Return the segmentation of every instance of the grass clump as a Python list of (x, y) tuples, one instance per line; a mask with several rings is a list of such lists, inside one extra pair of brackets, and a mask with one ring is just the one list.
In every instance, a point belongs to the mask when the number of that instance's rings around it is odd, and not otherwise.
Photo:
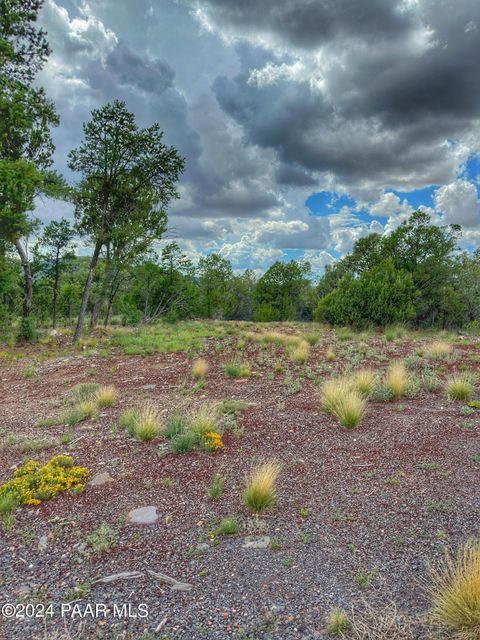
[(204, 359), (198, 359), (193, 362), (192, 367), (192, 377), (197, 380), (203, 379), (206, 375), (208, 370), (208, 362)]
[(117, 392), (114, 386), (105, 386), (98, 387), (98, 389), (95, 395), (95, 399), (98, 407), (107, 407), (111, 406), (115, 403), (117, 396)]
[(138, 409), (134, 408), (127, 408), (121, 415), (119, 421), (120, 426), (126, 430), (128, 434), (132, 437), (135, 435), (135, 426), (138, 420), (139, 414)]
[(165, 430), (165, 426), (156, 408), (146, 403), (139, 411), (134, 425), (133, 434), (135, 437), (143, 442), (150, 442), (156, 438)]
[(115, 544), (118, 539), (118, 535), (116, 531), (106, 523), (102, 523), (98, 528), (86, 537), (86, 542), (92, 555), (99, 555), (109, 552)]
[(470, 540), (460, 548), (455, 559), (446, 557), (438, 569), (431, 569), (430, 576), (431, 581), (427, 588), (431, 601), (431, 608), (430, 615), (433, 623), (448, 634), (448, 638), (455, 638), (459, 640), (478, 640), (480, 636), (480, 540)]
[(219, 499), (222, 493), (224, 484), (224, 477), (220, 474), (215, 474), (212, 480), (207, 492), (208, 496), (211, 500), (215, 500)]
[(429, 344), (425, 350), (425, 355), (432, 359), (440, 359), (444, 358), (449, 355), (452, 349), (450, 344), (446, 342), (442, 341), (435, 341)]
[(217, 405), (209, 403), (205, 403), (196, 410), (186, 411), (182, 409), (176, 409), (167, 419), (165, 431), (165, 436), (171, 440), (171, 449), (176, 453), (184, 453), (198, 447), (206, 451), (217, 451), (224, 447), (221, 437), (220, 423), (220, 414)]
[(328, 349), (326, 352), (326, 360), (329, 362), (331, 362), (335, 360), (335, 354), (333, 350)]
[(98, 418), (97, 403), (91, 400), (82, 400), (65, 413), (64, 418), (64, 422), (70, 426), (74, 426), (79, 423), (88, 420), (94, 419)]
[(310, 333), (312, 334), (307, 334), (305, 337), (306, 342), (311, 346), (313, 347), (314, 346), (319, 342), (320, 336), (317, 334)]
[(276, 500), (276, 483), (281, 470), (281, 466), (277, 461), (271, 460), (257, 465), (252, 469), (248, 478), (247, 478), (245, 490), (243, 496), (243, 500), (248, 509), (253, 512), (257, 513), (266, 509), (273, 505)]
[(249, 406), (247, 402), (241, 400), (231, 399), (224, 399), (218, 406), (218, 413), (222, 415), (227, 415), (236, 416), (238, 415)]
[(237, 534), (240, 530), (240, 524), (236, 516), (228, 516), (223, 518), (216, 529), (215, 533), (219, 536), (226, 535), (233, 535)]
[(408, 387), (409, 377), (405, 364), (401, 361), (397, 361), (388, 369), (385, 379), (385, 386), (390, 389), (394, 398), (396, 398), (404, 395), (407, 388)]
[(228, 363), (224, 366), (224, 370), (227, 376), (231, 378), (246, 378), (250, 377), (251, 373), (250, 367), (247, 363), (243, 363), (235, 361)]
[(302, 340), (299, 344), (292, 348), (289, 352), (290, 359), (296, 364), (303, 364), (308, 361), (309, 351), (309, 344)]
[(372, 392), (376, 384), (376, 378), (375, 374), (372, 370), (368, 369), (360, 369), (353, 374), (351, 378), (352, 388), (364, 398), (368, 398)]
[(352, 386), (351, 381), (344, 379), (333, 379), (326, 382), (321, 389), (321, 407), (325, 412), (333, 415), (338, 419), (340, 424), (347, 428), (354, 428), (360, 423), (365, 411), (366, 401)]
[(326, 630), (327, 635), (334, 637), (344, 637), (343, 632), (348, 630), (350, 628), (351, 624), (346, 613), (341, 609), (337, 607), (332, 609), (329, 615)]
[(467, 375), (460, 375), (456, 374), (447, 379), (445, 389), (445, 393), (450, 400), (459, 400), (470, 401), (473, 396), (474, 390), (474, 386)]
[(69, 400), (73, 403), (77, 403), (85, 401), (90, 401), (95, 400), (100, 386), (99, 384), (91, 382), (81, 383), (76, 385), (69, 391), (68, 396)]

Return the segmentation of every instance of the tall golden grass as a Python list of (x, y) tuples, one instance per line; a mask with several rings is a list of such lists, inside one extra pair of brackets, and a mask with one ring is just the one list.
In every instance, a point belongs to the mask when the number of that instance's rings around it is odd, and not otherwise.
[(430, 571), (430, 583), (427, 588), (431, 601), (431, 609), (430, 614), (432, 622), (447, 633), (449, 638), (461, 640), (480, 640), (480, 540), (469, 540), (459, 550), (455, 558), (447, 557), (440, 566)]
[(274, 460), (270, 460), (257, 465), (251, 471), (246, 481), (246, 485), (243, 497), (245, 505), (253, 512), (257, 513), (266, 509), (272, 505), (276, 499), (276, 489), (275, 485), (281, 470), (280, 464)]

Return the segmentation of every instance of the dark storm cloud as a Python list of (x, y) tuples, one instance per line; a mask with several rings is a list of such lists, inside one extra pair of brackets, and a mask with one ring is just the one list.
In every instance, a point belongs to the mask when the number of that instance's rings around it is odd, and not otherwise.
[[(241, 71), (234, 77), (218, 77), (212, 87), (223, 110), (242, 127), (250, 144), (275, 150), (283, 165), (277, 171), (278, 183), (288, 183), (288, 175), (300, 171), (327, 173), (348, 189), (375, 182), (380, 187), (410, 184), (411, 188), (452, 179), (456, 168), (455, 147), (445, 143), (469, 135), (480, 116), (480, 75), (477, 68), (480, 55), (480, 3), (467, 0), (457, 3), (452, 13), (450, 4), (439, 1), (414, 3), (357, 1), (353, 2), (298, 2), (234, 3), (227, 0), (209, 0), (201, 5), (212, 25), (231, 30), (243, 39)], [(276, 35), (282, 34), (298, 47), (303, 33), (305, 47), (312, 44), (313, 33), (317, 34), (318, 52), (296, 52), (297, 69), (291, 63), (291, 58), (260, 66), (250, 63), (256, 56), (247, 48), (256, 49), (255, 25), (260, 25), (274, 51), (277, 45)], [(265, 43), (262, 39), (262, 53), (265, 58)], [(378, 31), (378, 39), (369, 40)]]
[(154, 93), (158, 95), (162, 93), (167, 89), (172, 88), (175, 75), (174, 70), (165, 61), (141, 56), (121, 43), (107, 56), (106, 63), (107, 70), (111, 71), (118, 79), (121, 84), (127, 84), (138, 88), (144, 91)]
[(303, 187), (308, 186), (313, 186), (316, 184), (316, 180), (308, 173), (300, 168), (286, 164), (280, 164), (275, 173), (275, 177), (278, 184), (289, 186), (299, 186)]
[(233, 27), (252, 32), (261, 32), (274, 34), (291, 45), (304, 48), (314, 47), (342, 34), (347, 37), (352, 36), (379, 40), (396, 38), (409, 29), (411, 17), (391, 0), (259, 0), (208, 0), (197, 4), (202, 12), (220, 28)]

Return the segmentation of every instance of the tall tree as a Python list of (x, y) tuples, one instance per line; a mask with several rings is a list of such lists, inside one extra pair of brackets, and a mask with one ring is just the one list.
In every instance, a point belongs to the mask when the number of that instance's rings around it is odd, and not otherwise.
[(294, 320), (301, 312), (306, 300), (306, 296), (310, 283), (309, 276), (312, 272), (309, 262), (299, 262), (292, 260), (287, 263), (276, 261), (257, 282), (255, 293), (257, 303), (265, 313), (268, 307), (274, 311), (273, 317), (267, 319)]
[(52, 294), (52, 307), (51, 311), (52, 323), (52, 328), (56, 329), (57, 313), (57, 301), (61, 274), (66, 262), (73, 257), (72, 251), (74, 247), (72, 241), (74, 234), (73, 230), (69, 222), (64, 217), (59, 221), (52, 220), (45, 228), (42, 236), (37, 245), (37, 255), (51, 284)]
[(92, 245), (93, 251), (83, 293), (79, 315), (73, 339), (79, 339), (89, 298), (92, 281), (102, 248), (111, 246), (114, 241), (118, 243), (135, 232), (138, 237), (160, 238), (165, 228), (167, 205), (177, 196), (176, 183), (184, 167), (184, 162), (175, 148), (166, 146), (162, 140), (163, 134), (157, 123), (143, 130), (137, 126), (134, 115), (127, 110), (125, 103), (117, 100), (93, 111), (91, 121), (84, 125), (84, 142), (69, 154), (69, 169), (81, 173), (82, 177), (74, 192), (75, 214), (79, 233), (88, 238)]
[(198, 264), (199, 286), (199, 294), (204, 314), (209, 318), (219, 315), (223, 317), (228, 316), (231, 299), (231, 293), (229, 284), (233, 276), (233, 272), (232, 267), (229, 261), (217, 254), (213, 253), (207, 256), (202, 256), (199, 260)]
[(24, 274), (24, 290), (23, 315), (25, 319), (30, 315), (32, 304), (32, 279), (28, 253), (22, 239), (32, 231), (32, 223), (27, 214), (33, 209), (35, 196), (42, 192), (56, 196), (59, 192), (61, 183), (53, 173), (47, 170), (51, 166), (54, 147), (50, 134), (50, 126), (58, 125), (58, 117), (52, 102), (47, 99), (44, 90), (33, 85), (37, 73), (43, 66), (50, 52), (45, 32), (37, 28), (36, 21), (44, 0), (0, 0), (0, 238), (14, 244), (20, 258)]

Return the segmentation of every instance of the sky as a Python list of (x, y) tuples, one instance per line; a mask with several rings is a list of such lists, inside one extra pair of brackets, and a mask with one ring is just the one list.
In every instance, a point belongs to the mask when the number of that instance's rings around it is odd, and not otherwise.
[[(469, 250), (480, 246), (480, 1), (472, 0), (313, 0), (45, 0), (39, 22), (46, 31), (53, 52), (38, 79), (56, 104), (62, 123), (54, 131), (55, 167), (73, 182), (79, 178), (66, 168), (66, 153), (81, 142), (83, 122), (88, 120), (92, 109), (116, 98), (124, 100), (142, 127), (158, 122), (165, 133), (165, 141), (175, 146), (187, 162), (179, 187), (180, 197), (170, 206), (168, 240), (176, 240), (193, 259), (215, 251), (231, 261), (235, 269), (253, 268), (261, 272), (275, 260), (308, 259), (317, 272), (351, 250), (355, 240), (372, 232), (387, 234), (419, 207), (428, 211), (436, 224), (460, 223), (464, 229), (463, 246)], [(36, 213), (44, 222), (71, 213), (65, 203), (39, 202)]]

